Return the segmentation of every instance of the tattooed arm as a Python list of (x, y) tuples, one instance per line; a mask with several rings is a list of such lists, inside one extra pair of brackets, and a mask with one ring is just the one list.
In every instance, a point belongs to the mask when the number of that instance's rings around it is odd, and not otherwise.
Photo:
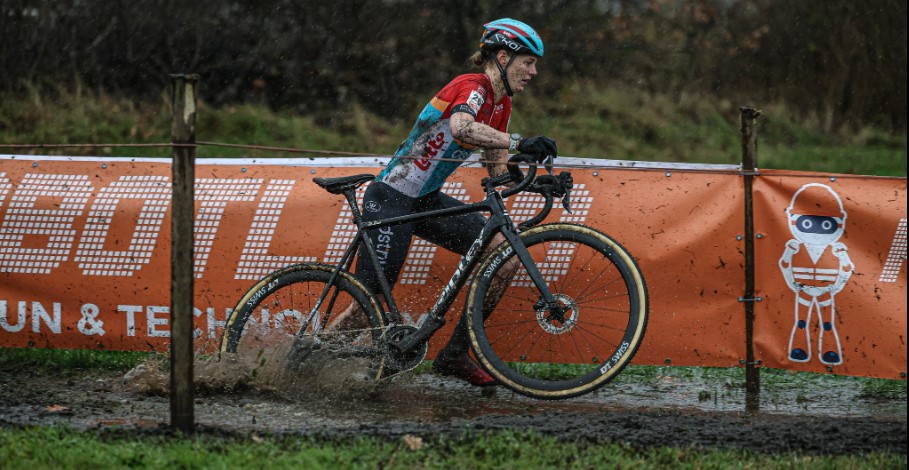
[(454, 138), (471, 145), (475, 145), (484, 149), (484, 165), (491, 177), (497, 176), (507, 172), (506, 164), (510, 139), (509, 134), (495, 129), (487, 125), (476, 122), (474, 117), (468, 113), (459, 112), (452, 114), (450, 122), (452, 134)]
[(463, 112), (458, 112), (451, 115), (450, 124), (453, 137), (468, 144), (477, 146), (486, 149), (508, 149), (509, 145), (509, 134), (497, 130), (485, 124), (478, 123), (471, 114)]
[[(484, 166), (491, 177), (495, 177), (507, 173), (506, 163), (508, 158), (508, 151), (505, 149), (491, 149), (484, 151)], [(509, 183), (510, 187), (513, 183)]]

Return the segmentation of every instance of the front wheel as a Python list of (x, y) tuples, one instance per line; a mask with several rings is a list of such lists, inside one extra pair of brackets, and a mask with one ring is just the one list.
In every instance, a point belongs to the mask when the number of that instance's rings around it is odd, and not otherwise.
[(500, 245), (483, 261), (470, 288), (467, 302), (471, 345), (481, 364), (506, 387), (524, 395), (545, 399), (564, 399), (588, 393), (609, 382), (628, 364), (642, 342), (648, 315), (647, 290), (643, 276), (635, 261), (625, 248), (607, 235), (588, 227), (571, 224), (550, 224), (536, 227), (520, 234), (520, 238), (560, 307), (555, 315), (547, 306), (542, 295), (518, 259), (514, 248), (507, 242)]

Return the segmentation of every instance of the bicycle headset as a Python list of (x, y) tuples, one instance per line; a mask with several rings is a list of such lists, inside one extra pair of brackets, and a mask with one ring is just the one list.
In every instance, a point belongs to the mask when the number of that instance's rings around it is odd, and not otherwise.
[(508, 81), (506, 71), (516, 57), (521, 54), (530, 54), (539, 58), (543, 58), (544, 46), (542, 40), (532, 27), (520, 21), (508, 18), (504, 18), (484, 24), (485, 29), (480, 45), (480, 50), (494, 53), (501, 49), (511, 52), (509, 62), (503, 67), (497, 60), (495, 63), (501, 75), (508, 96), (514, 96)]

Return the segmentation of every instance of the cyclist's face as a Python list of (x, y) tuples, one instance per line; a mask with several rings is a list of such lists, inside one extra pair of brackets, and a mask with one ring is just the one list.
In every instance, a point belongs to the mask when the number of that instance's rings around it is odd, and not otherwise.
[(531, 55), (518, 55), (511, 64), (508, 69), (507, 74), (509, 80), (509, 84), (513, 92), (518, 93), (522, 92), (533, 77), (537, 75), (536, 65), (539, 58)]

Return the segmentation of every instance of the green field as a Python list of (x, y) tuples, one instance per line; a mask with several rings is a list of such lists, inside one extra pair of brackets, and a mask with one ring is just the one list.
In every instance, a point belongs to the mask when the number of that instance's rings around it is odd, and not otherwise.
[(317, 439), (251, 435), (243, 437), (198, 436), (189, 438), (133, 435), (127, 433), (103, 432), (85, 433), (59, 428), (41, 428), (14, 430), (0, 428), (0, 467), (8, 469), (59, 468), (321, 468), (406, 469), (441, 468), (486, 469), (589, 468), (684, 468), (707, 469), (818, 468), (875, 469), (906, 468), (906, 456), (883, 454), (856, 456), (767, 455), (730, 451), (702, 452), (692, 449), (661, 448), (642, 451), (621, 446), (559, 441), (527, 432), (485, 433), (454, 438), (443, 437), (423, 440), (415, 436), (407, 436), (397, 439), (355, 438), (344, 441), (326, 441)]
[[(543, 134), (557, 138), (560, 156), (647, 161), (736, 164), (741, 162), (741, 140), (738, 105), (710, 97), (684, 96), (678, 101), (629, 89), (595, 89), (579, 85), (565, 88), (557, 99), (544, 99), (531, 93), (516, 100), (511, 128), (526, 135)], [(103, 144), (170, 143), (171, 111), (166, 91), (155, 102), (138, 102), (76, 88), (49, 94), (33, 90), (30, 94), (0, 97), (0, 144), (102, 144), (95, 148), (3, 148), (4, 153), (119, 156), (169, 156), (170, 148), (112, 147)], [(376, 116), (354, 105), (332, 114), (301, 115), (250, 104), (215, 108), (205, 105), (203, 93), (197, 117), (197, 140), (201, 142), (267, 146), (310, 150), (314, 152), (297, 153), (209, 146), (200, 146), (198, 157), (312, 157), (333, 151), (384, 155), (391, 154), (409, 130), (417, 109), (409, 116)], [(758, 168), (799, 170), (885, 176), (906, 176), (907, 160), (906, 134), (896, 135), (872, 128), (828, 130), (818, 119), (798, 118), (787, 106), (773, 103), (758, 107), (763, 113), (758, 122)]]

